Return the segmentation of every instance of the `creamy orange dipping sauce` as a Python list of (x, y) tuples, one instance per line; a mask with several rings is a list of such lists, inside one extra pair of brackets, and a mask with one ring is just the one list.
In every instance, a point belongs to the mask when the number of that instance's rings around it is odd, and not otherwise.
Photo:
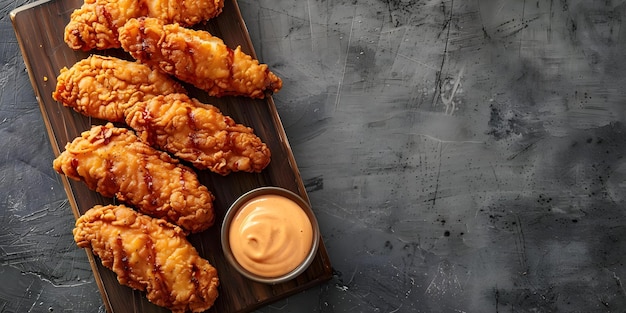
[(239, 264), (251, 273), (268, 278), (281, 276), (290, 272), (303, 262), (311, 250), (313, 242), (313, 228), (307, 215), (297, 203), (285, 197), (276, 195), (263, 195), (254, 198), (245, 203), (232, 220), (229, 232), (229, 244), (234, 257)]

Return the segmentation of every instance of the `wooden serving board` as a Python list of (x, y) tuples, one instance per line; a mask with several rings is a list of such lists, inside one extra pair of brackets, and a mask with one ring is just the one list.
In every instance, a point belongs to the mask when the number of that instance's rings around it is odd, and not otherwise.
[[(253, 282), (240, 275), (228, 264), (223, 256), (220, 244), (220, 224), (227, 209), (236, 198), (247, 191), (260, 186), (279, 186), (293, 191), (308, 201), (306, 191), (274, 103), (271, 97), (264, 100), (252, 100), (240, 97), (210, 98), (205, 93), (186, 85), (190, 95), (220, 108), (224, 114), (231, 116), (238, 122), (254, 128), (256, 134), (271, 148), (272, 158), (270, 165), (260, 174), (236, 173), (223, 177), (207, 171), (197, 171), (201, 182), (215, 194), (216, 225), (204, 232), (190, 236), (189, 239), (203, 257), (209, 260), (218, 270), (220, 279), (220, 294), (214, 306), (208, 312), (248, 312), (330, 279), (333, 274), (324, 244), (321, 242), (316, 258), (306, 272), (291, 281), (276, 285), (267, 285)], [(67, 143), (95, 124), (103, 124), (103, 121), (83, 116), (63, 106), (52, 99), (51, 95), (56, 85), (56, 78), (61, 68), (69, 67), (90, 54), (71, 50), (63, 40), (63, 32), (72, 11), (82, 5), (82, 0), (45, 0), (21, 7), (11, 12), (11, 18), (23, 56), (47, 129), (54, 154), (59, 156)], [(164, 309), (149, 303), (142, 292), (135, 291), (118, 283), (115, 274), (102, 266), (99, 260), (87, 251), (95, 277), (108, 312), (168, 312)], [(221, 38), (232, 48), (240, 45), (243, 51), (255, 57), (253, 46), (238, 7), (236, 0), (227, 0), (222, 15), (196, 28), (204, 29)], [(60, 175), (76, 218), (96, 204), (114, 203), (114, 199), (105, 198), (90, 190), (83, 183), (70, 180)], [(128, 55), (119, 50), (90, 52), (130, 59)]]

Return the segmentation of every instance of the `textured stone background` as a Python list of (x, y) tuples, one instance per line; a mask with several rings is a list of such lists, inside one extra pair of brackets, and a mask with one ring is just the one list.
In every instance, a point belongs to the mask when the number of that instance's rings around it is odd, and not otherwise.
[[(245, 0), (238, 1), (259, 57), (284, 79), (285, 86), (275, 99), (322, 230), (336, 275), (330, 282), (259, 310), (266, 312), (622, 312), (626, 305), (625, 268), (626, 140), (626, 5), (625, 1), (397, 0), (329, 1)], [(7, 12), (26, 2), (0, 1), (0, 223), (0, 312), (100, 312), (104, 310), (84, 252), (74, 246), (71, 235), (73, 217), (61, 185), (50, 165), (53, 155)]]

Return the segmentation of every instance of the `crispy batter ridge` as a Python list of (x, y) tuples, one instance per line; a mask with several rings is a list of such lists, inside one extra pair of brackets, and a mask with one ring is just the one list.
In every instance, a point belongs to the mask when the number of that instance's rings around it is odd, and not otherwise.
[(222, 11), (224, 4), (224, 0), (196, 0), (192, 1), (176, 0), (85, 0), (82, 6), (71, 13), (70, 20), (65, 29), (64, 39), (70, 48), (85, 51), (96, 49), (100, 50), (121, 47), (118, 38), (118, 30), (128, 19), (146, 16), (157, 18), (167, 23), (172, 23), (176, 22), (186, 26), (191, 26), (219, 15)]
[(75, 50), (81, 50), (86, 51), (94, 49), (101, 50), (111, 48), (119, 48), (120, 44), (118, 38), (118, 28), (122, 26), (129, 18), (144, 16), (148, 14), (147, 7), (142, 5), (142, 1), (132, 0), (85, 0), (82, 6), (74, 11), (71, 15), (69, 23), (65, 26), (64, 39), (69, 47)]
[(231, 118), (224, 115), (214, 106), (202, 103), (183, 94), (171, 94), (166, 96), (159, 96), (144, 102), (137, 103), (126, 110), (126, 123), (136, 131), (141, 139), (151, 145), (169, 152), (182, 159), (190, 162), (199, 169), (207, 169), (225, 176), (233, 171), (260, 172), (269, 164), (271, 155), (269, 148), (253, 133), (253, 129), (237, 123)]
[(88, 187), (107, 197), (115, 196), (121, 201), (136, 207), (143, 213), (159, 218), (163, 218), (191, 232), (198, 232), (206, 229), (214, 223), (213, 201), (214, 197), (199, 181), (192, 169), (182, 165), (166, 153), (151, 148), (130, 131), (123, 128), (116, 128), (109, 122), (106, 126), (94, 126), (66, 146), (64, 151), (53, 162), (53, 166), (56, 171), (73, 179), (85, 182)]
[(267, 64), (261, 64), (250, 56), (241, 51), (240, 45), (234, 50), (227, 47), (222, 40), (205, 31), (188, 29), (178, 24), (167, 24), (156, 18), (139, 18), (129, 20), (124, 26), (119, 29), (119, 38), (123, 48), (134, 57), (142, 62), (161, 69), (165, 72), (208, 92), (212, 96), (236, 95), (257, 98), (263, 98), (268, 94), (278, 92), (282, 86), (282, 80), (269, 70)]
[(216, 269), (206, 260), (199, 256), (198, 252), (187, 240), (184, 233), (180, 228), (161, 219), (156, 219), (139, 213), (125, 206), (104, 206), (98, 205), (88, 211), (77, 220), (73, 232), (75, 241), (79, 247), (88, 248), (101, 259), (103, 265), (115, 272), (120, 283), (145, 292), (148, 300), (158, 305), (166, 307), (174, 312), (201, 312), (212, 306), (218, 295), (219, 280)]
[(166, 74), (152, 69), (148, 66), (137, 62), (132, 62), (113, 57), (108, 57), (96, 55), (92, 55), (87, 58), (77, 62), (70, 68), (63, 68), (58, 76), (56, 88), (52, 95), (55, 100), (85, 115), (113, 122), (124, 122), (124, 110), (138, 101), (144, 101), (156, 96), (174, 93), (184, 93), (185, 89), (181, 85)]

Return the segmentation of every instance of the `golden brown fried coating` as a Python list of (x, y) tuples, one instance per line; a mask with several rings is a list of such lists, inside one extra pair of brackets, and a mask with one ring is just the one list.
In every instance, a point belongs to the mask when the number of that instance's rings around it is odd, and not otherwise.
[(267, 95), (279, 91), (282, 86), (282, 80), (269, 70), (267, 64), (261, 64), (250, 56), (246, 54), (238, 47), (234, 50), (227, 47), (222, 40), (205, 31), (188, 29), (176, 24), (166, 24), (162, 21), (154, 18), (139, 18), (129, 20), (124, 26), (119, 29), (119, 38), (123, 48), (134, 57), (142, 62), (161, 69), (165, 72), (208, 92), (212, 96), (238, 95), (256, 98), (263, 98)]
[(147, 8), (143, 6), (141, 1), (133, 0), (85, 0), (82, 6), (74, 11), (71, 15), (69, 23), (65, 26), (64, 40), (71, 49), (87, 51), (93, 49), (97, 49), (101, 50), (111, 48), (119, 48), (120, 44), (118, 38), (118, 28), (124, 24), (129, 18), (143, 16), (147, 14)]
[(269, 148), (253, 133), (253, 129), (240, 124), (236, 124), (233, 119), (222, 114), (219, 109), (211, 105), (205, 104), (184, 94), (171, 94), (166, 96), (159, 96), (144, 102), (138, 102), (126, 110), (126, 123), (136, 131), (142, 140), (150, 145), (169, 152), (182, 159), (190, 162), (199, 169), (209, 169), (214, 172), (225, 175), (233, 171), (260, 172), (269, 164), (271, 155)]
[(121, 201), (137, 208), (143, 213), (159, 218), (163, 218), (187, 230), (195, 233), (206, 229), (214, 223), (213, 201), (214, 197), (199, 181), (192, 169), (182, 165), (166, 153), (154, 149), (143, 142), (129, 130), (115, 127), (109, 123), (103, 126), (94, 126), (66, 145), (65, 150), (53, 162), (53, 166), (56, 171), (73, 179), (85, 182), (88, 187), (107, 197), (115, 196)]
[(98, 205), (89, 210), (77, 220), (73, 232), (75, 241), (79, 247), (88, 248), (101, 259), (103, 265), (115, 272), (120, 283), (145, 292), (148, 300), (160, 306), (166, 307), (174, 312), (201, 312), (212, 306), (218, 295), (219, 280), (216, 269), (206, 260), (202, 258), (186, 238), (184, 232), (178, 227), (162, 219), (156, 219), (139, 213), (125, 206), (102, 206)]
[(167, 23), (176, 22), (186, 26), (191, 26), (214, 17), (220, 14), (224, 5), (224, 0), (196, 0), (192, 1), (176, 0), (85, 0), (82, 6), (71, 14), (70, 20), (65, 29), (64, 39), (70, 48), (85, 51), (96, 49), (102, 50), (120, 47), (118, 36), (118, 30), (128, 19), (137, 17), (148, 16), (160, 19)]
[(149, 66), (136, 62), (132, 62), (113, 57), (108, 57), (96, 55), (92, 55), (78, 62), (68, 69), (63, 67), (58, 77), (56, 88), (52, 95), (55, 100), (85, 115), (113, 122), (124, 122), (124, 110), (138, 101), (144, 101), (158, 95), (185, 92), (184, 88), (168, 75), (156, 70), (152, 70)]
[(195, 0), (191, 1), (179, 0), (143, 0), (148, 9), (148, 17), (156, 18), (168, 23), (178, 23), (187, 27), (195, 25), (199, 23), (204, 22), (219, 15), (222, 11), (224, 6), (224, 0)]

